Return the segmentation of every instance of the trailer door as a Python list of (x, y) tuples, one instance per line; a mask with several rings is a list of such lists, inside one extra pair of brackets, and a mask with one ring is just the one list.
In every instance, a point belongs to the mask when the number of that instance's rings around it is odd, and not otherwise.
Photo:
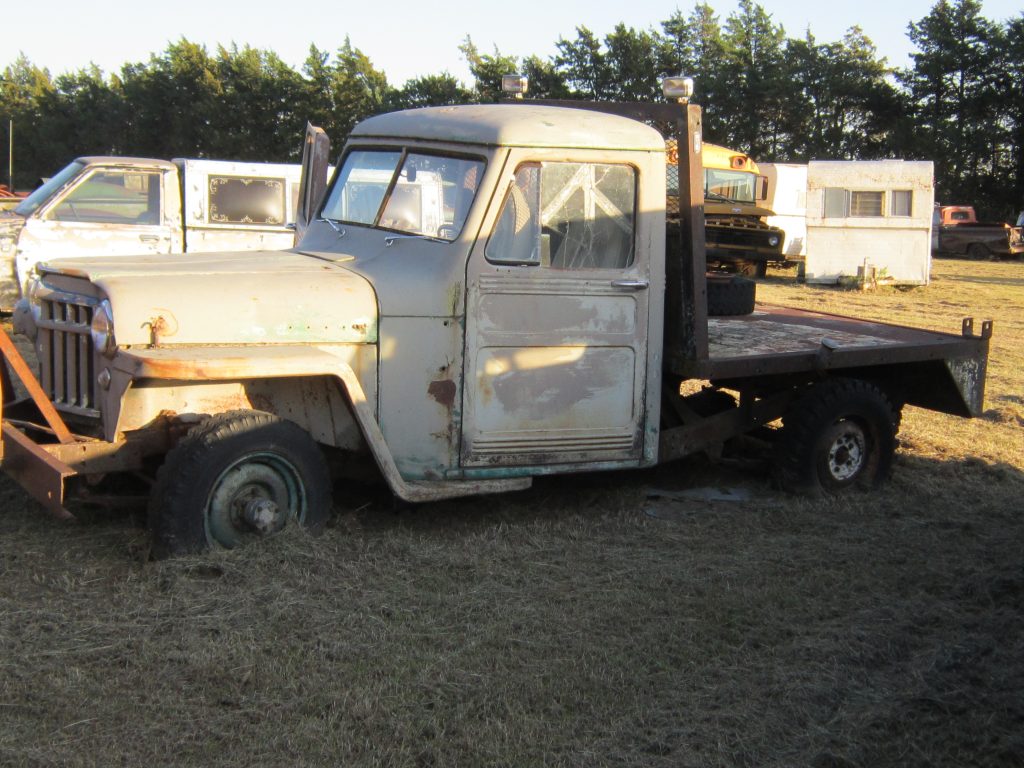
[(645, 399), (650, 268), (647, 249), (637, 247), (637, 173), (633, 166), (603, 162), (522, 162), (510, 173), (503, 194), (496, 195), (482, 233), (471, 256), (467, 276), (466, 376), (464, 390), (462, 462), (465, 467), (523, 466), (603, 462), (631, 464), (642, 458)]

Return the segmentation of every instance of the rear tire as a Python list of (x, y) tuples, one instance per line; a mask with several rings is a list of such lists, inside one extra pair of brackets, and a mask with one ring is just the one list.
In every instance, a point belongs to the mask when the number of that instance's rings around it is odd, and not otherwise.
[(167, 455), (151, 492), (148, 516), (155, 557), (199, 552), (212, 547), (234, 548), (298, 524), (318, 533), (327, 521), (331, 508), (331, 483), (325, 459), (317, 443), (299, 425), (262, 411), (229, 411), (211, 417), (190, 431)]
[(709, 316), (738, 316), (751, 314), (754, 310), (756, 297), (756, 283), (752, 280), (736, 275), (707, 275), (706, 283), (707, 291), (707, 308)]
[(985, 260), (989, 259), (991, 254), (988, 248), (983, 243), (970, 243), (966, 252), (968, 257), (973, 260)]
[(791, 492), (835, 494), (852, 487), (873, 488), (884, 482), (891, 471), (899, 413), (882, 390), (872, 383), (855, 379), (833, 378), (815, 385), (790, 406), (783, 418), (783, 428), (776, 459), (775, 476), (780, 487)]

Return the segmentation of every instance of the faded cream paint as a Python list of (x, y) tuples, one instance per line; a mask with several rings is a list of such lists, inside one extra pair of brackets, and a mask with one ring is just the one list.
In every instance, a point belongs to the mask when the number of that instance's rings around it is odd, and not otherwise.
[[(648, 370), (658, 370), (663, 312), (663, 265), (646, 246), (664, 247), (664, 152), (661, 137), (653, 133), (633, 136), (631, 146), (650, 141), (649, 150), (617, 153), (615, 161), (636, 169), (637, 204), (633, 263), (622, 269), (597, 268), (556, 270), (540, 266), (511, 266), (487, 262), (484, 253), (486, 238), (481, 238), (471, 254), (467, 276), (466, 365), (463, 405), (462, 466), (472, 467), (623, 462), (639, 465), (648, 461), (646, 433), (652, 424), (656, 433), (660, 402), (656, 396), (648, 398)], [(513, 183), (516, 170), (525, 163), (551, 162), (608, 163), (608, 153), (593, 148), (510, 148), (482, 229), (493, 232), (506, 192)], [(645, 290), (615, 287), (622, 280), (648, 286)]]

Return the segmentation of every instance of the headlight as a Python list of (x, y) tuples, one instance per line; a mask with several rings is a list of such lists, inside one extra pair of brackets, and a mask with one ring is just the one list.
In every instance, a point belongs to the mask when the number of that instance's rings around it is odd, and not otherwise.
[(776, 247), (780, 242), (780, 238), (775, 235), (771, 235), (768, 240), (768, 244), (772, 247)]
[(108, 300), (104, 299), (94, 310), (91, 325), (91, 336), (95, 349), (108, 358), (113, 357), (116, 351), (117, 345), (115, 340), (111, 306)]

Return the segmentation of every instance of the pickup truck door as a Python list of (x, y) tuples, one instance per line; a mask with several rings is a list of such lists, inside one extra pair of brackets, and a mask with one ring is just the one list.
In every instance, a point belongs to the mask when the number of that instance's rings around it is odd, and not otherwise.
[(649, 248), (639, 247), (644, 237), (637, 230), (637, 171), (630, 165), (585, 160), (570, 162), (533, 162), (520, 149), (494, 198), (468, 265), (465, 373), (461, 459), (464, 468), (480, 467), (595, 464), (634, 466), (643, 456), (650, 269)]
[(330, 139), (322, 129), (307, 122), (302, 155), (301, 172), (295, 226), (295, 234), (294, 245), (298, 244), (315, 215), (326, 189), (330, 149)]
[(19, 237), (17, 263), (19, 276), (23, 284), (35, 263), (57, 257), (127, 255), (181, 252), (180, 202), (165, 207), (165, 184), (178, 189), (176, 174), (171, 170), (101, 166), (88, 168), (78, 181), (28, 219)]

